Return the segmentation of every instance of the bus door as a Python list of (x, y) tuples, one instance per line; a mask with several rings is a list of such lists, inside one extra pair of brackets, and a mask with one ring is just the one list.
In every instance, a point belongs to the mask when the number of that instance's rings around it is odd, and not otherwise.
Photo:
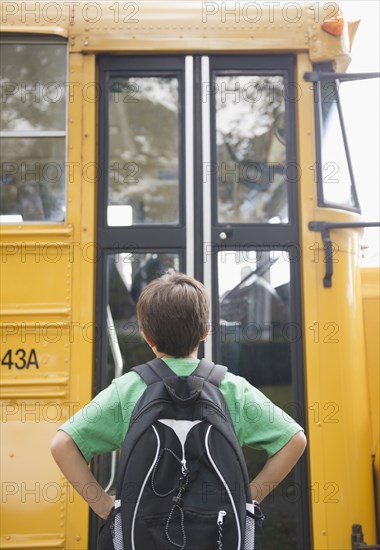
[[(99, 115), (99, 188), (98, 197), (97, 344), (94, 388), (96, 393), (135, 365), (154, 357), (137, 328), (136, 303), (141, 290), (153, 279), (169, 269), (185, 272), (203, 281), (212, 299), (211, 330), (200, 354), (227, 365), (231, 371), (246, 378), (304, 426), (301, 301), (297, 215), (297, 176), (294, 103), (296, 89), (293, 82), (294, 62), (292, 56), (165, 56), (103, 57), (98, 61), (101, 95)], [(304, 460), (263, 503), (266, 527), (265, 549), (310, 547), (306, 467)], [(114, 490), (117, 452), (94, 460), (94, 473), (107, 490)], [(236, 409), (233, 414), (246, 416), (254, 428), (263, 414), (271, 418), (271, 403), (262, 411), (253, 404), (245, 410)], [(266, 459), (264, 451), (244, 449), (251, 477), (261, 469)], [(97, 520), (92, 518), (91, 547), (95, 547)]]

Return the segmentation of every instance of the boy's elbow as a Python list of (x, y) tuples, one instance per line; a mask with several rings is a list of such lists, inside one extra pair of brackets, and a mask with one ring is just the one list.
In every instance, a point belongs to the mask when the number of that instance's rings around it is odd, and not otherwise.
[(53, 457), (57, 462), (57, 460), (63, 451), (64, 452), (68, 445), (70, 445), (73, 439), (65, 432), (59, 429), (55, 434), (50, 444), (50, 450)]
[(62, 446), (62, 443), (61, 432), (59, 431), (54, 434), (54, 436), (52, 440), (51, 439), (50, 448), (50, 452), (55, 460), (60, 451)]
[(299, 456), (301, 456), (305, 450), (307, 445), (307, 439), (303, 431), (299, 431), (294, 435), (292, 439), (293, 441), (293, 445), (295, 445), (298, 452), (299, 452)]

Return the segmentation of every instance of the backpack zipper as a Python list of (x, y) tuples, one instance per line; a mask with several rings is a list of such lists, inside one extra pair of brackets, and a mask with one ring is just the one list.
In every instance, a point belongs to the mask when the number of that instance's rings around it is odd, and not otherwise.
[[(135, 422), (152, 406), (161, 403), (165, 403), (170, 404), (174, 403), (170, 400), (166, 399), (157, 399), (150, 402), (142, 408), (136, 416), (132, 418), (130, 423), (131, 425)], [(215, 405), (210, 401), (203, 399), (202, 399), (197, 402), (200, 403), (204, 403), (206, 404), (220, 414), (223, 418), (223, 419), (227, 420), (227, 418), (222, 409)]]
[(223, 535), (223, 519), (226, 514), (226, 510), (220, 510), (218, 514), (217, 522), (218, 530), (217, 549), (218, 550), (223, 550), (223, 541), (222, 543)]
[(220, 511), (219, 511), (218, 515), (217, 524), (219, 525), (223, 525), (223, 517), (226, 515), (226, 511), (222, 510)]
[(137, 421), (151, 406), (161, 403), (170, 403), (172, 402), (166, 399), (157, 399), (152, 401), (151, 401), (141, 409), (137, 415), (132, 417), (130, 423), (131, 425)]
[(241, 550), (241, 531), (239, 519), (237, 512), (235, 503), (230, 489), (228, 485), (215, 463), (211, 455), (210, 449), (208, 443), (210, 431), (213, 426), (210, 425), (206, 433), (205, 440), (205, 444), (207, 455), (211, 464), (216, 472), (222, 483), (229, 497), (234, 514), (237, 530), (238, 535), (238, 539), (237, 550)]

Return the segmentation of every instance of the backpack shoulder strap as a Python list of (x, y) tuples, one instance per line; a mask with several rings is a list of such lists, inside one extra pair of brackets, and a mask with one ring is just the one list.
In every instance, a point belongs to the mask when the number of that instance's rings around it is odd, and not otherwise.
[(158, 358), (156, 358), (146, 363), (139, 365), (131, 369), (133, 371), (137, 373), (144, 381), (148, 386), (165, 378), (169, 376), (174, 376), (175, 374), (167, 365), (165, 362)]
[(195, 370), (192, 375), (201, 377), (211, 383), (215, 386), (219, 388), (220, 385), (228, 369), (224, 366), (215, 364), (212, 362), (205, 359), (202, 359)]

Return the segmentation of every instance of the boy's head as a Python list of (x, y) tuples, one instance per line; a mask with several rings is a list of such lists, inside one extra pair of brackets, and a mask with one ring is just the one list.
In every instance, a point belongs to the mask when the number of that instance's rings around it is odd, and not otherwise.
[(190, 355), (206, 335), (209, 318), (209, 299), (203, 285), (192, 277), (179, 273), (168, 273), (153, 281), (141, 292), (137, 306), (137, 311), (140, 328), (147, 339), (156, 346), (157, 351), (173, 357), (185, 357)]

